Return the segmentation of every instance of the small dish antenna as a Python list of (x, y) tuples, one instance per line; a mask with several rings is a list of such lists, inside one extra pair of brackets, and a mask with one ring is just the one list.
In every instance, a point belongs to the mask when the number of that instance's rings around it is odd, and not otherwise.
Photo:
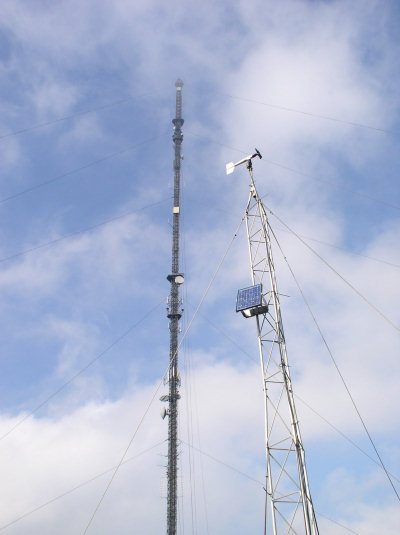
[(233, 173), (234, 169), (238, 166), (244, 163), (247, 163), (249, 167), (250, 165), (251, 167), (251, 160), (258, 156), (261, 160), (262, 156), (261, 154), (257, 148), (255, 148), (255, 153), (251, 155), (249, 155), (241, 160), (235, 163), (231, 162), (227, 164), (226, 165), (226, 171), (227, 175)]

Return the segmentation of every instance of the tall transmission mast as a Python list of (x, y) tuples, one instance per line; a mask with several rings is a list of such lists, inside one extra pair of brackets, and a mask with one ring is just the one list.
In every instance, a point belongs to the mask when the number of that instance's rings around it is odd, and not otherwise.
[(171, 285), (167, 308), (168, 312), (170, 335), (170, 362), (168, 376), (169, 391), (168, 396), (162, 396), (161, 400), (168, 401), (168, 409), (163, 414), (168, 416), (168, 454), (167, 477), (167, 535), (176, 535), (177, 527), (177, 476), (178, 442), (177, 437), (178, 415), (178, 407), (180, 379), (178, 368), (178, 345), (179, 321), (182, 315), (181, 300), (179, 293), (180, 285), (185, 281), (179, 270), (180, 218), (180, 180), (181, 158), (181, 147), (183, 139), (182, 128), (184, 121), (182, 117), (182, 92), (183, 82), (179, 78), (175, 83), (176, 89), (176, 115), (172, 122), (174, 126), (174, 130), (172, 138), (174, 143), (174, 160), (173, 164), (174, 174), (173, 221), (172, 258), (171, 272), (167, 278)]
[(267, 469), (266, 474), (266, 509), (265, 532), (275, 535), (288, 534), (319, 535), (317, 524), (308, 482), (304, 450), (295, 405), (287, 353), (277, 284), (271, 246), (269, 222), (265, 208), (255, 186), (252, 169), (252, 159), (261, 155), (257, 149), (255, 153), (236, 163), (227, 164), (227, 174), (231, 173), (237, 165), (246, 163), (250, 176), (250, 192), (245, 214), (253, 286), (239, 290), (236, 307), (246, 318), (255, 317), (258, 339), (265, 404), (265, 440)]

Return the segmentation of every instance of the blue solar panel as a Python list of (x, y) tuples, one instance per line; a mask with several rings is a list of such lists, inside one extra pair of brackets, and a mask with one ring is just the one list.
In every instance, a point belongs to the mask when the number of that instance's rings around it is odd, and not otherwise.
[(239, 290), (237, 296), (236, 310), (237, 312), (261, 305), (262, 303), (262, 284), (257, 285), (253, 286)]

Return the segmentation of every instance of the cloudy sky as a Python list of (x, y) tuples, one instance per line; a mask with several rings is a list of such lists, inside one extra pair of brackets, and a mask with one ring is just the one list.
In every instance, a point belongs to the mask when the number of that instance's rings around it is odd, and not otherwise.
[[(183, 78), (184, 153), (181, 264), (185, 275), (183, 332), (188, 325), (241, 220), (248, 197), (248, 177), (244, 168), (226, 177), (224, 163), (238, 160), (258, 146), (264, 159), (255, 163), (255, 179), (271, 214), (271, 224), (396, 488), (400, 490), (399, 401), (400, 256), (399, 245), (400, 38), (400, 7), (397, 1), (248, 0), (216, 1), (2, 0), (0, 16), (0, 320), (2, 324), (0, 390), (0, 531), (12, 535), (161, 533), (166, 527), (165, 475), (167, 422), (160, 419), (162, 378), (168, 364), (169, 332), (164, 303), (169, 291), (173, 158), (171, 121), (175, 113), (175, 79)], [(181, 347), (179, 535), (264, 533), (264, 490), (263, 402), (254, 323), (235, 314), (236, 289), (251, 284), (247, 247), (243, 224)], [(399, 502), (384, 473), (281, 253), (274, 251), (289, 356), (312, 493), (321, 533), (396, 534), (400, 523)], [(292, 229), (340, 274), (340, 278), (287, 228)], [(124, 459), (110, 486), (113, 469)]]

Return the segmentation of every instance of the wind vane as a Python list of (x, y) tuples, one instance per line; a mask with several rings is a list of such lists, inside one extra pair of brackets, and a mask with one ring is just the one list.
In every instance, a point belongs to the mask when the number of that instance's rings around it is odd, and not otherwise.
[(258, 156), (261, 160), (262, 156), (261, 154), (257, 148), (255, 148), (255, 153), (251, 155), (249, 155), (236, 163), (231, 162), (227, 164), (226, 165), (226, 173), (227, 175), (233, 173), (235, 167), (247, 162), (247, 166), (251, 168), (251, 160)]

